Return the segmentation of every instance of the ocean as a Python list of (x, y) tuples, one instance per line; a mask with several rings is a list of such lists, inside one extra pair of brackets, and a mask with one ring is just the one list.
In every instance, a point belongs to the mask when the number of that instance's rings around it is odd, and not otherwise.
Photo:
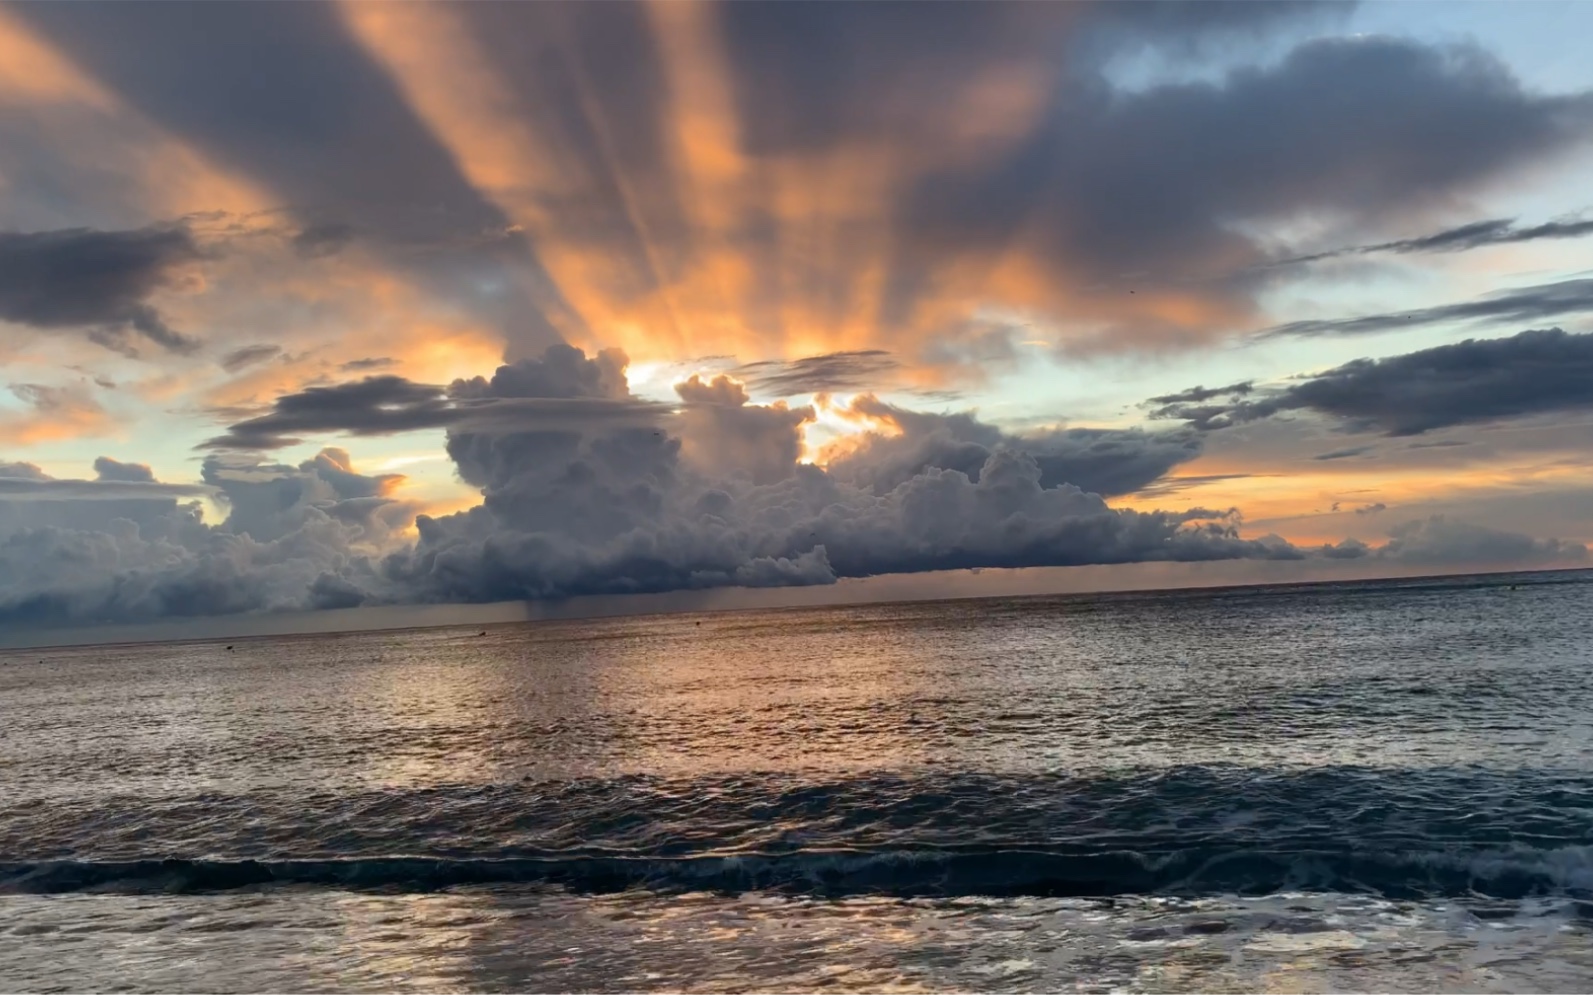
[(0, 655), (0, 989), (42, 991), (1160, 991), (1205, 990), (1586, 991), (1593, 983), (1593, 571), (1236, 589), (930, 602), (6, 652)]

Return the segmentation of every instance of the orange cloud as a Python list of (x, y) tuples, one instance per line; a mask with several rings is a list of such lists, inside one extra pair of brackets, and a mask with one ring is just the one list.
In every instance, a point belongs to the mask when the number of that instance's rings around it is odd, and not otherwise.
[[(616, 115), (593, 83), (593, 54), (574, 40), (571, 13), (551, 5), (537, 8), (536, 57), (568, 87), (537, 101), (509, 80), (474, 33), (467, 9), (439, 5), (347, 3), (339, 9), (352, 32), (387, 71), (466, 176), (520, 226), (580, 322), (560, 329), (570, 342), (588, 349), (618, 345), (640, 364), (726, 354), (749, 358), (794, 358), (850, 349), (885, 347), (906, 360), (906, 382), (926, 387), (983, 375), (988, 365), (929, 354), (991, 302), (1101, 323), (1149, 322), (1161, 327), (1202, 326), (1220, 318), (1198, 295), (1150, 294), (1126, 304), (1059, 279), (1055, 260), (1041, 261), (1021, 236), (1005, 249), (900, 243), (889, 211), (901, 192), (926, 174), (989, 159), (1010, 149), (1034, 128), (1048, 102), (1055, 69), (1030, 59), (981, 67), (926, 110), (920, 94), (903, 107), (917, 140), (886, 132), (825, 148), (750, 156), (746, 151), (723, 40), (705, 3), (656, 3), (644, 8), (666, 85), (657, 129), (665, 160), (639, 165), (617, 153)], [(921, 272), (910, 291), (891, 284), (903, 268)], [(575, 124), (555, 111), (562, 99)]]
[(0, 106), (32, 119), (43, 138), (40, 151), (52, 151), (61, 162), (112, 164), (118, 184), (131, 184), (135, 205), (148, 220), (163, 220), (192, 213), (220, 210), (241, 213), (269, 209), (271, 200), (250, 182), (208, 160), (194, 148), (157, 127), (24, 26), (15, 16), (0, 10)]
[(10, 390), (31, 410), (0, 415), (0, 435), (14, 446), (26, 447), (40, 443), (122, 435), (123, 424), (101, 405), (86, 382), (65, 385), (13, 384)]

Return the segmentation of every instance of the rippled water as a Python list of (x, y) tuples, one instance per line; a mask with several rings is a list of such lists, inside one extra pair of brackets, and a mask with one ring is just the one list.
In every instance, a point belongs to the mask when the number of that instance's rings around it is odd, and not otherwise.
[(1586, 990), (1593, 973), (1593, 747), (1593, 572), (1221, 591), (947, 602), (250, 640), (67, 649), (0, 654), (0, 989), (358, 990), (433, 989)]

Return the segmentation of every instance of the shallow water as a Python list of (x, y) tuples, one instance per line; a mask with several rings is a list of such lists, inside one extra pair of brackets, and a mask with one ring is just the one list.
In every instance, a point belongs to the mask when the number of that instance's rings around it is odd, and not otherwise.
[(237, 990), (547, 989), (1586, 990), (1593, 972), (1593, 718), (1593, 572), (1221, 591), (924, 603), (386, 633), (72, 649), (0, 654), (0, 989)]

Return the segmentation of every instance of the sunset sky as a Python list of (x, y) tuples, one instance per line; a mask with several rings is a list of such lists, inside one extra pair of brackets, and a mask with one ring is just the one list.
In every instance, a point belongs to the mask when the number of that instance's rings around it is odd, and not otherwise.
[(1144, 575), (1229, 581), (1585, 565), (1593, 528), (1593, 5), (1587, 3), (673, 4), (16, 4), (0, 12), (0, 624), (55, 626), (286, 611), (754, 588), (830, 588), (888, 575), (929, 575), (938, 594), (978, 594), (1015, 569), (1064, 588), (1063, 566), (1101, 587)]

